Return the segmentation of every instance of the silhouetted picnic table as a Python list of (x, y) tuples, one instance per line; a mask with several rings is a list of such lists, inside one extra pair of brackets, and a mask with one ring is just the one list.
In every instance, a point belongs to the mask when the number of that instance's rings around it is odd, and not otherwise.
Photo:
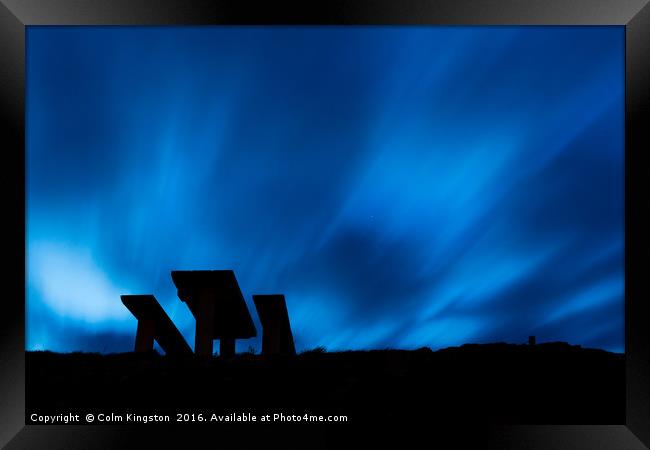
[(245, 339), (255, 337), (257, 333), (238, 283), (232, 270), (198, 270), (196, 271), (171, 271), (172, 279), (178, 290), (178, 297), (187, 304), (196, 321), (195, 345), (194, 350), (198, 356), (212, 356), (214, 338), (220, 340), (220, 356), (232, 356), (235, 352), (235, 339)]

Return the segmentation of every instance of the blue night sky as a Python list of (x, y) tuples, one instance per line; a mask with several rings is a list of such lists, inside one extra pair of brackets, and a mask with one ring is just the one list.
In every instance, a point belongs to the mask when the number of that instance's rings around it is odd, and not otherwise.
[[(194, 344), (194, 318), (177, 296), (169, 271), (185, 269), (234, 269), (260, 335), (261, 328), (250, 296), (255, 293), (285, 293), (297, 349), (438, 348), (470, 342), (524, 342), (529, 335), (622, 352), (624, 345), (624, 28), (616, 27), (29, 27), (27, 33), (27, 183), (26, 278), (27, 348), (60, 351), (131, 351), (137, 323), (118, 298), (125, 293), (153, 293), (190, 343)], [(238, 341), (238, 351), (260, 347), (260, 339)]]

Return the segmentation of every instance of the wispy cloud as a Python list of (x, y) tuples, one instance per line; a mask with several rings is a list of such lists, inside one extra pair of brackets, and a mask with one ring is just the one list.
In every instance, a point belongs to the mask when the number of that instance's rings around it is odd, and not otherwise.
[(623, 28), (611, 27), (337, 27), (29, 28), (27, 56), (27, 219), (28, 347), (122, 350), (135, 324), (118, 299), (121, 293), (153, 292), (191, 343), (194, 320), (178, 298), (168, 272), (175, 269), (234, 268), (250, 307), (252, 293), (284, 292), (299, 348), (323, 345), (330, 349), (441, 346), (491, 340), (521, 341), (534, 332), (540, 340), (560, 340), (618, 350), (623, 347)]

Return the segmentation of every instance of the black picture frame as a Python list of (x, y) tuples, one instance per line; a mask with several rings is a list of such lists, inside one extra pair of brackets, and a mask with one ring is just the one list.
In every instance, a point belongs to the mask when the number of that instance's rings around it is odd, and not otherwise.
[[(608, 426), (572, 425), (488, 426), (478, 438), (489, 448), (640, 449), (650, 445), (650, 316), (643, 276), (647, 245), (644, 231), (650, 229), (643, 214), (649, 211), (642, 193), (647, 191), (648, 167), (644, 153), (649, 151), (650, 57), (650, 7), (647, 0), (385, 0), (317, 0), (311, 1), (265, 0), (0, 0), (0, 126), (2, 130), (2, 176), (4, 239), (5, 278), (0, 322), (0, 444), (9, 448), (96, 448), (96, 442), (102, 442), (101, 448), (126, 447), (148, 443), (153, 427), (72, 425), (68, 426), (25, 425), (25, 346), (24, 327), (25, 269), (25, 27), (31, 25), (212, 25), (228, 24), (383, 25), (389, 24), (448, 25), (619, 25), (625, 27), (625, 134), (625, 343), (626, 365), (626, 423)], [(174, 431), (158, 429), (161, 442), (173, 443)], [(431, 443), (436, 443), (435, 424), (430, 424)], [(464, 433), (459, 423), (458, 438), (472, 434), (471, 429)]]

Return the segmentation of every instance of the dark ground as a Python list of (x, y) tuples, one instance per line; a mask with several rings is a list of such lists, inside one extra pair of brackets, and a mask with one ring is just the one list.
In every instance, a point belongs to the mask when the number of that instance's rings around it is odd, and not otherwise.
[(427, 348), (413, 351), (393, 350), (339, 352), (306, 352), (293, 357), (265, 357), (258, 355), (241, 354), (229, 360), (176, 360), (156, 354), (111, 354), (26, 352), (26, 412), (59, 414), (69, 412), (162, 413), (191, 412), (217, 413), (248, 412), (259, 415), (276, 412), (287, 414), (346, 414), (350, 421), (388, 420), (548, 424), (623, 424), (625, 419), (625, 376), (624, 355), (559, 343), (531, 345), (504, 344), (466, 345), (433, 352)]

